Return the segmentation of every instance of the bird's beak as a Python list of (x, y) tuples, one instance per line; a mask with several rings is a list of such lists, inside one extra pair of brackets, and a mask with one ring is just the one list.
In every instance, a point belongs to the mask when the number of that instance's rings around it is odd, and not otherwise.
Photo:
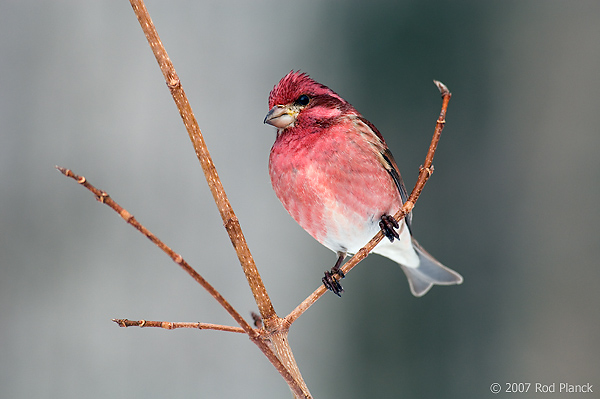
[(298, 114), (298, 110), (291, 109), (290, 107), (283, 105), (276, 105), (270, 109), (265, 118), (264, 122), (281, 129), (285, 128), (294, 123)]

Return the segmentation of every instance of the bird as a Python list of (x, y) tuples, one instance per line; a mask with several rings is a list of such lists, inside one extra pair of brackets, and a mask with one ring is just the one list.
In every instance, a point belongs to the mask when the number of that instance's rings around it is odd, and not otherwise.
[(335, 266), (321, 278), (325, 286), (340, 297), (344, 289), (334, 275), (344, 276), (339, 268), (347, 255), (357, 253), (380, 229), (386, 237), (372, 251), (399, 264), (406, 275), (411, 292), (416, 298), (425, 295), (433, 285), (447, 285), (462, 284), (463, 278), (459, 273), (443, 265), (425, 250), (412, 236), (412, 212), (398, 223), (393, 217), (407, 199), (408, 195), (396, 162), (381, 133), (348, 102), (328, 87), (315, 81), (306, 73), (292, 70), (273, 87), (268, 98), (268, 111), (263, 122), (276, 127), (276, 138), (269, 155), (269, 173), (274, 192), (293, 219), (316, 240), (337, 254)]

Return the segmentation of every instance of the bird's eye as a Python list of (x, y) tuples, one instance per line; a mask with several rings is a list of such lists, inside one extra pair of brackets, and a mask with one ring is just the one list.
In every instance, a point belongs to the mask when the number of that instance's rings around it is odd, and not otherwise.
[(295, 102), (297, 105), (304, 106), (308, 105), (310, 98), (306, 95), (302, 94), (304, 95), (300, 95)]

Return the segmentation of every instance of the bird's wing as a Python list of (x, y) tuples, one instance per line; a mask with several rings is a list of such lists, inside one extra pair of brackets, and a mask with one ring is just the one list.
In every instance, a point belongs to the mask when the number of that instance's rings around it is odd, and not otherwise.
[[(364, 134), (369, 137), (369, 141), (377, 151), (378, 155), (378, 159), (382, 165), (388, 172), (391, 176), (399, 192), (402, 202), (405, 203), (408, 199), (408, 194), (396, 162), (383, 137), (376, 127), (362, 116), (357, 119), (362, 123), (357, 123), (358, 129)], [(411, 232), (412, 212), (409, 212), (405, 218), (406, 224)]]

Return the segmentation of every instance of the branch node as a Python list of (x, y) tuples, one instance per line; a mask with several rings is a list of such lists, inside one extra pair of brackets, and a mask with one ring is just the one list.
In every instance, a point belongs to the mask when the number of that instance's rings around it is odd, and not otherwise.
[(112, 319), (112, 321), (116, 323), (121, 327), (128, 327), (124, 319)]
[[(96, 195), (96, 197), (99, 202), (104, 204), (107, 198), (109, 198), (109, 194), (103, 191), (100, 192), (100, 193)], [(78, 181), (78, 183), (82, 183), (80, 182)], [(85, 181), (85, 178), (84, 179)]]
[(55, 168), (64, 175), (68, 177), (73, 177), (73, 174), (71, 170), (57, 165), (55, 165)]
[(224, 226), (228, 231), (232, 229), (234, 225), (239, 225), (239, 221), (235, 215), (229, 218), (228, 218), (224, 224)]
[(361, 258), (366, 258), (369, 254), (370, 252), (367, 248), (363, 247), (358, 251), (356, 255), (357, 255)]
[(168, 72), (166, 78), (166, 83), (168, 87), (171, 91), (181, 88), (181, 82), (177, 74), (173, 72)]
[(251, 312), (251, 316), (254, 322), (254, 324), (256, 328), (261, 329), (263, 328), (263, 324), (262, 317), (258, 314), (255, 312)]
[(419, 172), (423, 172), (427, 173), (427, 178), (431, 177), (434, 171), (434, 167), (433, 165), (430, 167), (424, 167), (422, 164), (419, 168)]
[(146, 324), (146, 320), (143, 320), (143, 319), (139, 321), (139, 327), (143, 328)]
[(447, 96), (445, 95), (450, 95), (449, 89), (441, 82), (437, 80), (433, 80), (434, 83), (438, 88), (440, 92), (442, 97)]
[(123, 209), (119, 214), (126, 222), (130, 222), (130, 220), (134, 217), (125, 209)]

